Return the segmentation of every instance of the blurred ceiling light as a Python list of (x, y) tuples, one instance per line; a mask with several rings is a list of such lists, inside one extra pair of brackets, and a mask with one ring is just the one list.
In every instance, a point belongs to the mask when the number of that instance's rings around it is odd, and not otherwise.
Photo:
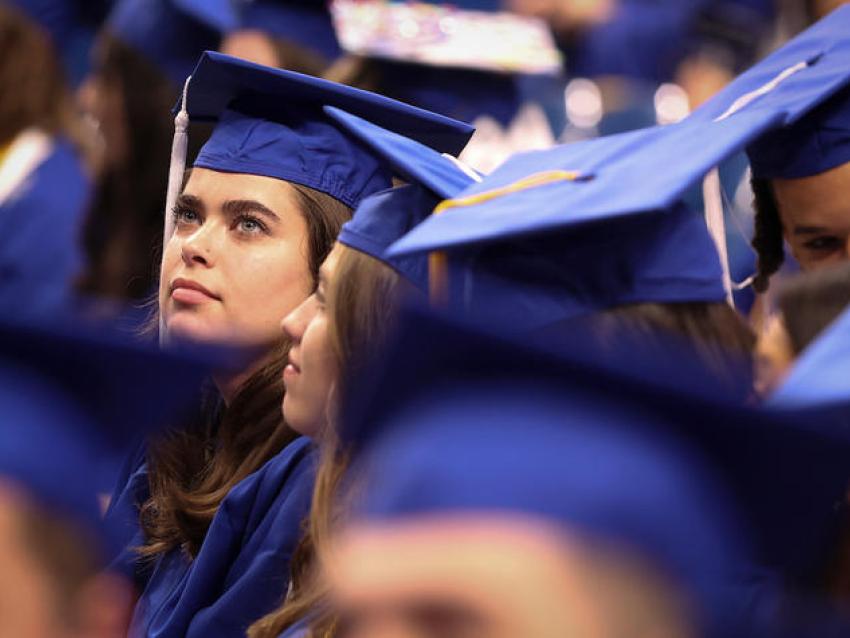
[(656, 116), (656, 120), (658, 124), (669, 124), (678, 122), (688, 115), (690, 111), (689, 101), (687, 93), (681, 86), (671, 83), (665, 83), (658, 88), (654, 96), (654, 105)]
[(581, 128), (593, 128), (599, 124), (603, 116), (603, 105), (601, 92), (597, 84), (591, 80), (584, 78), (577, 78), (570, 81), (567, 85), (564, 92), (566, 113), (568, 120), (575, 126)]

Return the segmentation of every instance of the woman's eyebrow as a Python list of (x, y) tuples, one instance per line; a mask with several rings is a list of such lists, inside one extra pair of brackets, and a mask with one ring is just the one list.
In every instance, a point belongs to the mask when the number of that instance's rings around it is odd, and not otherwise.
[(827, 233), (828, 229), (824, 227), (814, 226), (795, 226), (794, 231), (794, 235), (799, 235), (820, 234)]
[(254, 200), (229, 200), (222, 205), (222, 210), (228, 215), (233, 217), (250, 212), (259, 214), (275, 222), (279, 222), (280, 218), (276, 213), (258, 201)]
[(202, 200), (194, 195), (183, 193), (178, 196), (176, 203), (177, 206), (179, 206), (193, 209), (203, 211), (205, 207)]

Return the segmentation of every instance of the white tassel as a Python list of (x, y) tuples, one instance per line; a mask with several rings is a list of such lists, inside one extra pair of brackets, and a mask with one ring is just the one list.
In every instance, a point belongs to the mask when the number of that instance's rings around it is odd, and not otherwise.
[(175, 126), (170, 163), (166, 201), (163, 240), (163, 251), (171, 236), (174, 228), (173, 210), (180, 192), (185, 171), (188, 142), (188, 135), (189, 117), (186, 106), (188, 88), (191, 76), (186, 79), (182, 93), (181, 108), (175, 118)]
[[(191, 76), (189, 76), (184, 83), (181, 99), (181, 108), (175, 118), (175, 127), (170, 162), (164, 219), (163, 242), (163, 256), (174, 229), (174, 222), (173, 211), (180, 192), (185, 171), (188, 145), (188, 137), (189, 117), (187, 109), (187, 93)], [(163, 318), (160, 312), (159, 329), (159, 340), (161, 346), (165, 343), (165, 327)]]
[(705, 177), (703, 183), (703, 197), (705, 204), (705, 215), (707, 227), (716, 247), (720, 260), (723, 276), (723, 284), (726, 295), (727, 301), (734, 309), (734, 302), (732, 293), (733, 287), (728, 258), (728, 248), (726, 238), (726, 234), (723, 203), (719, 173), (718, 169), (714, 168)]

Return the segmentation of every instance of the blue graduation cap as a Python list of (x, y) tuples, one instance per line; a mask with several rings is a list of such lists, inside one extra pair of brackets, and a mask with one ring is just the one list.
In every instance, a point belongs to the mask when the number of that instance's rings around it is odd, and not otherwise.
[[(443, 202), (434, 214), (391, 247), (387, 254), (396, 257), (438, 250), (462, 266), (461, 291), (455, 294), (455, 282), (448, 282), (453, 294), (476, 313), (509, 315), (531, 328), (620, 304), (642, 302), (721, 301), (725, 296), (721, 266), (716, 250), (702, 218), (677, 201), (691, 183), (729, 150), (722, 137), (704, 133), (694, 140), (695, 128), (669, 127), (643, 130), (514, 156), (494, 172), (450, 201)], [(745, 117), (716, 125), (725, 130), (751, 129)], [(660, 172), (656, 168), (678, 148), (685, 158)], [(434, 277), (431, 286), (439, 288), (442, 282)]]
[(223, 33), (235, 27), (237, 16), (229, 0), (117, 0), (107, 19), (107, 26), (113, 34), (151, 62), (177, 86), (182, 86), (200, 55), (204, 50), (217, 49)]
[[(805, 421), (728, 405), (654, 381), (643, 374), (652, 364), (648, 359), (639, 373), (630, 373), (618, 357), (591, 356), (578, 337), (572, 348), (558, 353), (507, 340), (510, 326), (496, 337), (411, 310), (399, 324), (402, 331), (371, 370), (354, 380), (344, 402), (342, 432), (354, 455), (354, 480), (363, 494), (358, 516), (381, 521), (434, 512), (472, 511), (526, 514), (634, 548), (680, 579), (713, 612), (711, 620), (731, 621), (747, 603), (734, 578), (765, 568), (783, 579), (806, 578), (826, 559), (836, 517), (835, 506), (844, 502), (850, 471), (845, 460), (850, 452), (850, 431), (811, 425)], [(819, 472), (810, 472), (811, 459), (817, 459)]]
[(160, 351), (151, 346), (129, 341), (127, 337), (60, 314), (49, 321), (41, 319), (15, 320), (0, 318), (0, 440), (0, 475), (22, 487), (35, 501), (68, 520), (76, 523), (107, 547), (112, 537), (109, 530), (104, 529), (97, 502), (99, 461), (149, 432), (167, 425), (164, 421), (197, 404), (199, 386), (215, 365), (228, 362), (209, 351)]
[[(641, 130), (542, 151), (516, 155), (482, 182), (469, 188), (390, 248), (388, 255), (398, 256), (437, 251), (452, 257), (492, 245), (491, 254), (513, 250), (507, 243), (596, 226), (598, 239), (606, 236), (629, 217), (661, 220), (663, 211), (678, 209), (681, 197), (716, 165), (765, 134), (810, 111), (850, 79), (850, 46), (845, 36), (850, 20), (850, 9), (840, 9), (736, 80), (715, 98), (678, 124)], [(715, 257), (702, 240), (688, 254), (694, 268), (702, 258), (706, 275), (714, 268)], [(469, 288), (489, 267), (478, 259), (460, 294), (469, 299), (475, 294)], [(645, 301), (686, 301), (688, 285), (672, 287), (668, 298), (647, 294)], [(616, 302), (617, 273), (640, 271), (639, 262), (612, 270), (608, 299)], [(643, 294), (639, 277), (626, 283), (624, 301), (638, 301)], [(552, 285), (544, 285), (531, 308), (564, 288), (555, 278)], [(507, 283), (493, 277), (495, 291), (501, 286), (505, 310), (515, 306), (521, 295), (509, 299), (503, 295)], [(700, 282), (689, 300), (712, 300)], [(556, 303), (553, 311), (540, 311), (542, 321), (563, 312)], [(675, 275), (681, 262), (674, 259), (666, 266), (668, 274)], [(638, 233), (627, 237), (637, 247), (643, 239)], [(666, 267), (657, 257), (655, 274)], [(445, 288), (442, 282), (432, 280), (432, 287)], [(531, 256), (542, 266), (543, 255)], [(613, 252), (596, 250), (610, 259)], [(554, 236), (549, 245), (557, 249)], [(571, 252), (578, 245), (570, 242)], [(558, 263), (554, 257), (546, 263)]]
[(755, 178), (798, 178), (816, 175), (850, 162), (850, 73), (848, 73), (848, 85), (815, 109), (789, 126), (768, 133), (751, 145), (747, 151)]
[(846, 37), (850, 26), (850, 7), (839, 8), (741, 75), (695, 112), (691, 117), (700, 121), (729, 117), (742, 110), (753, 112), (771, 110), (780, 115), (779, 122), (748, 148), (754, 176), (765, 178), (788, 178), (814, 175), (850, 160), (850, 93), (845, 89), (850, 83), (850, 42)]
[(442, 154), (423, 144), (378, 126), (368, 121), (334, 107), (325, 107), (326, 114), (343, 127), (349, 134), (371, 150), (395, 175), (405, 180), (407, 185), (388, 189), (375, 194), (362, 201), (349, 221), (344, 224), (338, 237), (339, 242), (385, 262), (422, 290), (427, 292), (427, 260), (419, 256), (389, 260), (385, 254), (386, 248), (427, 217), (441, 200), (452, 197), (474, 182), (481, 179), (479, 175), (452, 156)]
[[(334, 106), (366, 118), (390, 130), (404, 134), (441, 152), (459, 153), (474, 130), (467, 124), (365, 91), (299, 73), (266, 67), (210, 51), (204, 53), (186, 86), (180, 111), (175, 121), (175, 137), (169, 181), (167, 211), (174, 205), (183, 176), (186, 148), (186, 130), (189, 120), (217, 123), (212, 135), (197, 156), (194, 166), (220, 171), (254, 174), (290, 181), (319, 190), (354, 208), (362, 198), (390, 186), (391, 177), (372, 155), (342, 132), (323, 110), (323, 106)], [(166, 241), (170, 235), (170, 216), (166, 215)]]
[(78, 12), (73, 3), (66, 0), (11, 0), (9, 4), (13, 5), (22, 11), (45, 30), (53, 42), (57, 52), (61, 52), (73, 34), (78, 24)]
[(779, 408), (804, 408), (821, 405), (850, 405), (850, 309), (846, 309), (804, 350), (793, 366), (787, 378), (768, 400), (768, 406)]
[(336, 36), (327, 3), (322, 0), (247, 0), (240, 9), (239, 28), (260, 30), (275, 37), (294, 42), (320, 55), (329, 62), (338, 58), (341, 52)]

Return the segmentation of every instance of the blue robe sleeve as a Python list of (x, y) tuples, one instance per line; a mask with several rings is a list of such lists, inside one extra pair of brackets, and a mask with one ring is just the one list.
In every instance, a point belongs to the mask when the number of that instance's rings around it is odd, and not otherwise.
[(177, 549), (158, 559), (137, 606), (133, 621), (134, 635), (156, 638), (222, 638), (243, 635), (252, 623), (278, 606), (282, 601), (289, 584), (289, 562), (300, 537), (311, 501), (316, 462), (313, 446), (307, 439), (302, 438), (293, 442), (267, 464), (234, 487), (224, 500), (214, 518), (198, 555), (191, 562)]
[(82, 264), (82, 251), (80, 245), (80, 233), (90, 194), (90, 182), (70, 144), (62, 140), (56, 140), (53, 150), (44, 162), (28, 177), (26, 182), (0, 206), (0, 312), (19, 312), (23, 309), (35, 312), (47, 312), (67, 301), (73, 281)]

